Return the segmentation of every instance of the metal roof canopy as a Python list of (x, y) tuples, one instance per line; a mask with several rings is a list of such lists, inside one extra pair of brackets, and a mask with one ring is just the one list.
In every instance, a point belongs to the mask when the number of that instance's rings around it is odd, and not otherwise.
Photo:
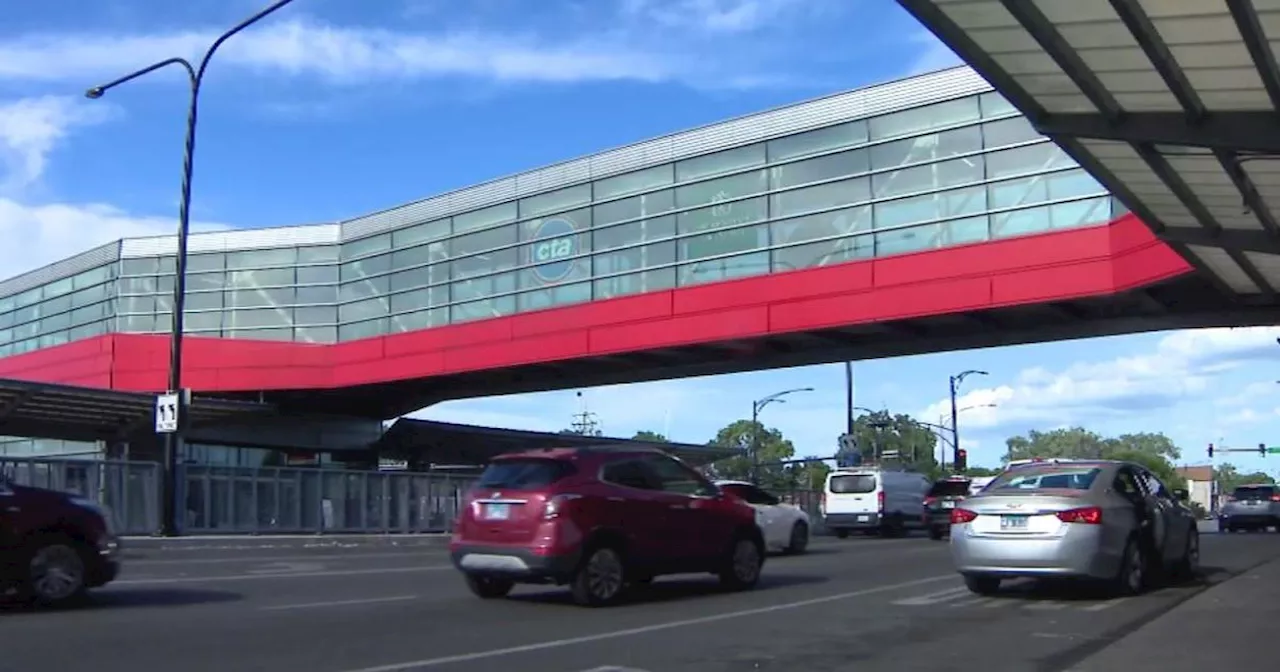
[[(8, 379), (0, 379), (0, 435), (77, 441), (124, 440), (143, 431), (152, 431), (156, 396), (150, 394)], [(186, 413), (189, 425), (197, 426), (229, 419), (275, 412), (273, 405), (252, 402), (193, 397)]]
[(620, 438), (586, 436), (466, 425), (410, 418), (399, 418), (372, 447), (379, 451), (396, 451), (407, 457), (419, 453), (438, 464), (456, 464), (484, 462), (499, 454), (523, 450), (562, 447), (593, 447), (610, 446), (659, 447), (694, 464), (700, 465), (737, 454), (735, 450), (702, 445), (681, 443), (656, 444)]
[(1271, 204), (1280, 202), (1280, 72), (1275, 51), (1280, 42), (1280, 0), (897, 0), (905, 8), (992, 83), (1043, 134), (1056, 141), (1225, 296), (1241, 303), (1275, 303), (1280, 285), (1280, 226)]

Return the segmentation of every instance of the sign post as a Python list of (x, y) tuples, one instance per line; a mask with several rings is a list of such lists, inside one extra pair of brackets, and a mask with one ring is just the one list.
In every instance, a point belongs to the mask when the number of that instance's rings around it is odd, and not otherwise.
[(180, 394), (176, 392), (167, 392), (156, 396), (155, 406), (155, 433), (160, 434), (170, 434), (178, 431), (180, 414)]

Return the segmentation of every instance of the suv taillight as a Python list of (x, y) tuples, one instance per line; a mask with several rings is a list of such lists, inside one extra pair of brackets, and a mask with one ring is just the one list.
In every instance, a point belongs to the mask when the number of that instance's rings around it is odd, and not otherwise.
[(1073, 523), (1095, 525), (1100, 525), (1102, 522), (1102, 509), (1098, 507), (1084, 507), (1057, 512), (1056, 516), (1064, 523)]
[(930, 506), (936, 502), (938, 498), (932, 497), (925, 497), (923, 501), (923, 505), (927, 507)]
[(554, 496), (547, 500), (544, 510), (544, 520), (549, 520), (554, 519), (562, 515), (567, 511), (568, 503), (581, 497), (581, 495), (573, 494), (560, 494)]

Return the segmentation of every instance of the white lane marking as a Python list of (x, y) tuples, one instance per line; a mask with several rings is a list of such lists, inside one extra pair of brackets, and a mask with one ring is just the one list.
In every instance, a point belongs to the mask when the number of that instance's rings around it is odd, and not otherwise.
[(260, 607), (261, 611), (276, 611), (333, 607), (338, 607), (406, 601), (418, 599), (418, 595), (403, 595), (386, 597), (330, 601)]
[(638, 668), (615, 666), (601, 666), (582, 671), (583, 672), (649, 672), (651, 671)]
[(453, 565), (439, 565), (435, 566), (425, 566), (352, 570), (341, 570), (289, 573), (253, 574), (214, 576), (177, 577), (115, 580), (109, 586), (137, 585), (158, 585), (256, 580), (278, 580), (282, 579), (351, 576), (438, 571), (453, 569)]
[(1126, 597), (1122, 598), (1117, 598), (1113, 599), (1083, 608), (1083, 611), (1094, 612), (1102, 611), (1124, 603), (1130, 600), (1131, 598)]
[(432, 551), (384, 553), (334, 554), (278, 556), (263, 556), (259, 557), (245, 556), (226, 558), (151, 559), (146, 558), (132, 559), (126, 554), (124, 562), (128, 567), (137, 566), (189, 565), (200, 564), (218, 565), (223, 564), (241, 564), (295, 562), (306, 562), (334, 560), (402, 559), (423, 556), (448, 556), (447, 550), (434, 550)]
[(893, 601), (892, 604), (903, 606), (922, 606), (942, 603), (970, 596), (973, 594), (965, 587), (962, 586), (932, 593)]
[(955, 579), (955, 573), (949, 574), (803, 600), (694, 618), (672, 621), (578, 637), (546, 641), (511, 647), (348, 670), (344, 672), (400, 672), (501, 657), (646, 634), (807, 607), (893, 591), (942, 581)]
[(246, 574), (287, 574), (322, 571), (326, 569), (324, 563), (314, 562), (279, 562), (277, 563), (269, 563), (257, 568), (244, 570)]
[(1028, 610), (1045, 611), (1054, 611), (1063, 609), (1070, 606), (1066, 603), (1053, 600), (1048, 601), (1034, 602), (1024, 605), (1024, 608)]

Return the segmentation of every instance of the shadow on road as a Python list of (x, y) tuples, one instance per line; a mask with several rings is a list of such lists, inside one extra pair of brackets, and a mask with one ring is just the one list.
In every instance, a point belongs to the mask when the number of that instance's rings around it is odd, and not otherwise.
[(128, 608), (160, 608), (239, 601), (244, 597), (237, 593), (225, 591), (171, 588), (133, 588), (135, 589), (92, 592), (77, 603), (60, 608), (38, 608), (11, 598), (0, 603), (0, 614), (43, 613), (58, 611), (75, 611)]
[[(714, 578), (681, 578), (661, 579), (648, 586), (636, 586), (629, 591), (625, 604), (650, 604), (696, 598), (727, 593)], [(804, 575), (773, 575), (765, 574), (753, 592), (766, 591), (801, 585), (824, 583), (828, 581), (827, 577)], [(556, 605), (575, 606), (567, 588), (559, 588), (548, 591), (510, 596), (509, 601)]]
[[(1025, 600), (1029, 601), (1044, 600), (1053, 600), (1067, 602), (1080, 602), (1101, 601), (1115, 598), (1116, 594), (1104, 583), (1098, 582), (1078, 581), (1028, 580), (1009, 581), (994, 597), (998, 599)], [(1206, 566), (1201, 568), (1194, 577), (1188, 580), (1158, 580), (1148, 588), (1148, 593), (1167, 588), (1203, 588), (1211, 585), (1227, 575), (1226, 568)]]

